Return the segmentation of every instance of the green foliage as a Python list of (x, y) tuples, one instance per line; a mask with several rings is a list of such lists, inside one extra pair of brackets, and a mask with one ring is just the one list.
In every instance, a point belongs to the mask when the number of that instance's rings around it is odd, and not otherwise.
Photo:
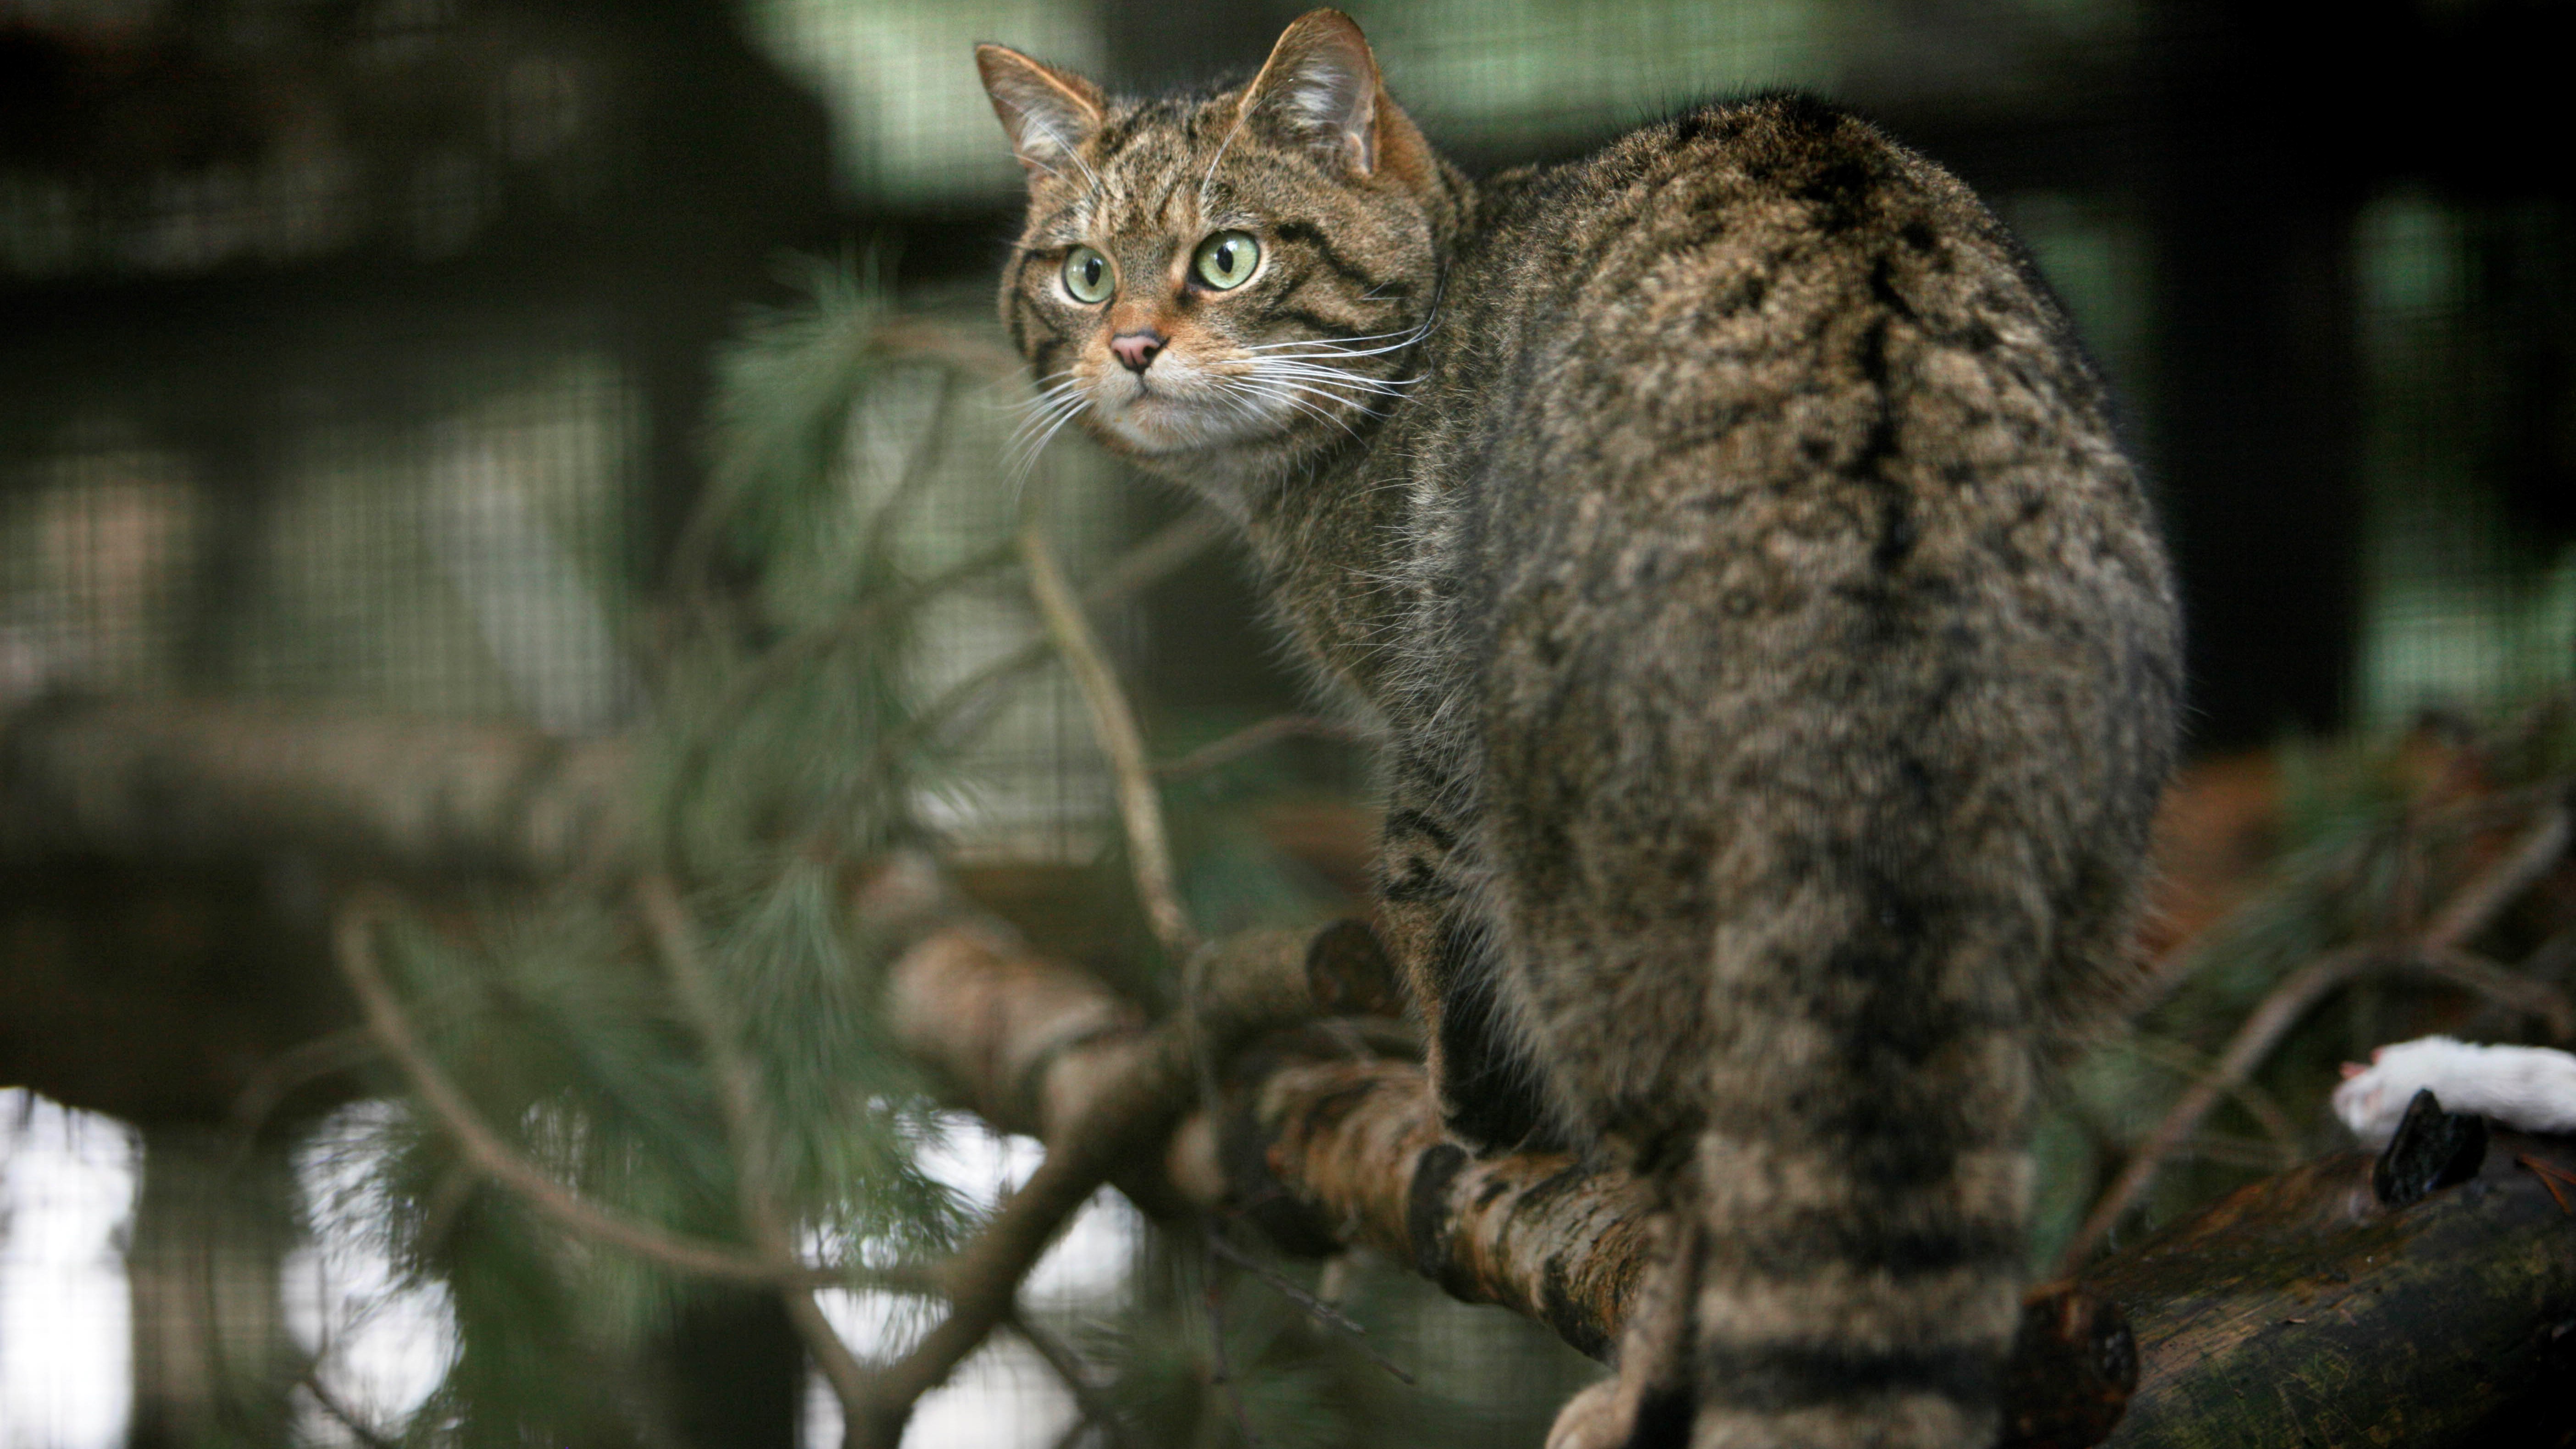
[[(918, 833), (908, 814), (912, 762), (902, 749), (911, 614), (919, 598), (897, 564), (889, 519), (915, 492), (906, 482), (872, 496), (848, 479), (862, 404), (900, 368), (875, 344), (884, 299), (845, 272), (815, 271), (808, 306), (757, 321), (722, 362), (712, 499), (684, 549), (693, 612), (667, 639), (657, 709), (640, 744), (655, 788), (663, 867), (681, 882), (703, 950), (761, 1080), (776, 1195), (829, 1253), (874, 1264), (926, 1259), (953, 1243), (964, 1212), (918, 1161), (940, 1128), (873, 1006), (882, 963), (844, 929), (845, 865)], [(663, 955), (621, 893), (577, 883), (388, 932), (386, 961), (434, 1053), (486, 1123), (570, 1190), (611, 1211), (710, 1240), (744, 1242), (735, 1166), (701, 1023), (683, 1011)], [(663, 1413), (641, 1361), (648, 1344), (693, 1286), (625, 1252), (571, 1239), (516, 1198), (461, 1168), (448, 1136), (413, 1116), (388, 1119), (373, 1143), (395, 1259), (414, 1281), (444, 1284), (459, 1333), (455, 1361), (410, 1436), (458, 1445), (636, 1443)]]

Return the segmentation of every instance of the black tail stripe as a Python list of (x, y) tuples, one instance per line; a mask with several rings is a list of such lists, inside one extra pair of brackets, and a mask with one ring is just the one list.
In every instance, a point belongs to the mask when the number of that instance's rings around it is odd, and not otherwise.
[(1698, 1357), (1700, 1395), (1704, 1403), (1761, 1412), (1780, 1412), (1829, 1405), (1849, 1405), (1871, 1398), (1895, 1395), (1933, 1395), (1967, 1406), (1990, 1405), (1997, 1398), (2001, 1351), (1895, 1352), (1869, 1352), (1838, 1346), (1802, 1343), (1745, 1348), (1702, 1345)]
[(2024, 1235), (2013, 1225), (1986, 1223), (1917, 1227), (1888, 1226), (1880, 1219), (1850, 1221), (1834, 1214), (1804, 1213), (1780, 1224), (1743, 1225), (1729, 1246), (1730, 1271), (1784, 1280), (1804, 1279), (1827, 1267), (1844, 1266), (1901, 1278), (1970, 1269), (2012, 1270), (2022, 1261)]

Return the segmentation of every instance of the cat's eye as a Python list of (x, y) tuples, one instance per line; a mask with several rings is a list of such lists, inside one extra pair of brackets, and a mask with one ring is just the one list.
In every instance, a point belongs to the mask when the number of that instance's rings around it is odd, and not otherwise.
[(1259, 260), (1259, 242), (1247, 232), (1229, 230), (1213, 234), (1200, 245), (1194, 259), (1194, 269), (1198, 278), (1209, 287), (1219, 290), (1231, 290), (1251, 278)]
[(1088, 304), (1104, 302), (1114, 292), (1114, 277), (1109, 261), (1102, 253), (1090, 247), (1077, 245), (1066, 258), (1062, 274), (1065, 287), (1076, 300)]

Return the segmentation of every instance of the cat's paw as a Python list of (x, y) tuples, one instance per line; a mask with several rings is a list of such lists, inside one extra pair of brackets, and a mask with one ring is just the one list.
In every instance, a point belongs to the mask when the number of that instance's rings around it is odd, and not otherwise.
[(1545, 1449), (1625, 1449), (1634, 1426), (1631, 1405), (1621, 1397), (1617, 1378), (1601, 1380), (1576, 1393), (1560, 1410), (1545, 1442)]
[(2349, 1063), (2343, 1068), (2345, 1079), (2331, 1097), (2336, 1114), (2366, 1146), (2379, 1147), (2391, 1138), (2416, 1092), (2429, 1088), (2446, 1111), (2485, 1117), (2507, 1127), (2534, 1133), (2576, 1133), (2576, 1055), (2544, 1048), (2474, 1045), (2438, 1035), (2374, 1049), (2370, 1065)]

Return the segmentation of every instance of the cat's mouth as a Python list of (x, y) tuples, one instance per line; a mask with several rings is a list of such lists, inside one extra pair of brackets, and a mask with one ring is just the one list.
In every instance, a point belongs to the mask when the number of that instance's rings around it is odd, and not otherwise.
[(1124, 376), (1105, 380), (1094, 389), (1092, 413), (1098, 427), (1120, 443), (1143, 453), (1176, 453), (1229, 445), (1278, 434), (1285, 426), (1260, 399), (1237, 396), (1212, 377), (1188, 375), (1175, 368), (1170, 375)]

